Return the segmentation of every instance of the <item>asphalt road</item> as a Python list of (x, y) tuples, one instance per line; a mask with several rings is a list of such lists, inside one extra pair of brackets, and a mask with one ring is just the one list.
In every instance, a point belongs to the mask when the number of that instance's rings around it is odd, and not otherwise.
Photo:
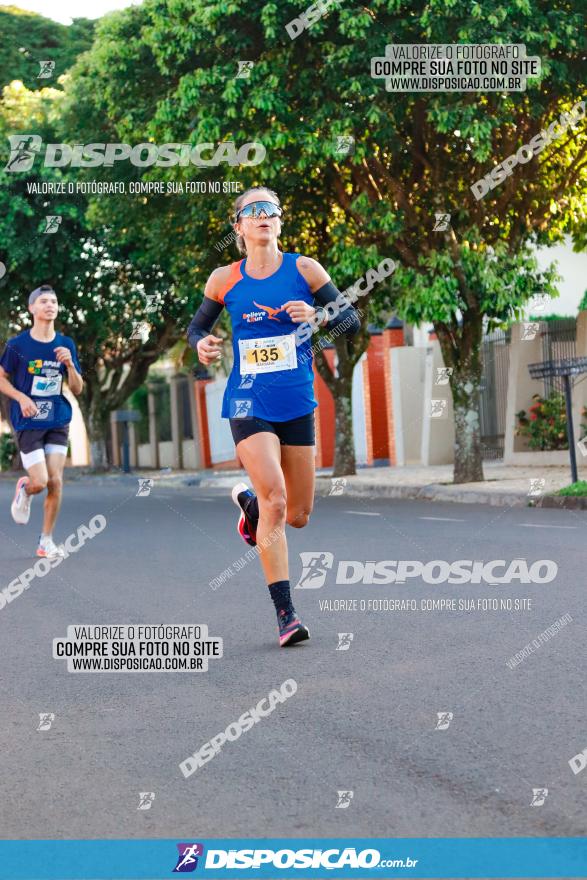
[[(584, 836), (586, 771), (574, 775), (568, 761), (587, 747), (585, 692), (585, 553), (587, 513), (332, 497), (318, 498), (308, 527), (288, 530), (292, 584), (301, 576), (300, 552), (319, 551), (334, 554), (322, 588), (295, 590), (295, 605), (312, 632), (310, 643), (279, 650), (274, 613), (256, 558), (214, 590), (208, 584), (248, 550), (235, 531), (236, 512), (227, 491), (155, 485), (149, 497), (136, 497), (136, 479), (85, 479), (67, 484), (57, 538), (60, 542), (97, 514), (106, 516), (106, 529), (0, 611), (1, 678), (0, 685), (0, 825), (2, 838), (267, 837)], [(210, 635), (224, 638), (224, 657), (210, 662), (208, 672), (67, 673), (65, 661), (52, 659), (52, 643), (71, 624), (136, 624), (142, 623), (208, 624)], [(339, 560), (481, 560), (552, 559), (558, 566), (557, 578), (549, 584), (425, 584), (419, 578), (404, 584), (337, 584), (334, 573)], [(177, 765), (288, 678), (296, 680), (298, 692), (186, 780)], [(42, 507), (36, 498), (29, 526), (15, 526), (8, 513), (14, 484), (0, 481), (0, 589), (33, 563)], [(424, 611), (421, 599), (530, 599), (525, 610)], [(338, 599), (416, 599), (416, 611), (331, 610), (323, 602)], [(505, 662), (566, 613), (573, 620), (512, 670)], [(149, 810), (138, 810), (139, 792), (156, 793)], [(50, 730), (38, 731), (39, 713), (55, 713)], [(543, 805), (531, 806), (533, 788), (549, 789)], [(349, 650), (337, 650), (339, 632), (353, 632)], [(354, 792), (348, 807), (336, 807), (338, 790)], [(437, 729), (439, 712), (453, 713), (447, 729)]]

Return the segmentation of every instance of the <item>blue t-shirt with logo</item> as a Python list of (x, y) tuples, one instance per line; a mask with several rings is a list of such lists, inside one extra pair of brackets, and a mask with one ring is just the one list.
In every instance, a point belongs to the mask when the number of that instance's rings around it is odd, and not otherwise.
[(55, 358), (55, 349), (60, 346), (68, 348), (72, 354), (73, 363), (77, 371), (81, 373), (75, 345), (72, 339), (58, 332), (52, 342), (41, 342), (32, 338), (30, 330), (26, 330), (9, 340), (0, 359), (0, 365), (8, 375), (13, 386), (33, 400), (38, 408), (37, 416), (31, 417), (23, 417), (19, 402), (11, 400), (10, 417), (15, 431), (30, 430), (39, 430), (68, 425), (72, 417), (72, 407), (63, 394), (63, 379), (67, 374), (67, 367)]

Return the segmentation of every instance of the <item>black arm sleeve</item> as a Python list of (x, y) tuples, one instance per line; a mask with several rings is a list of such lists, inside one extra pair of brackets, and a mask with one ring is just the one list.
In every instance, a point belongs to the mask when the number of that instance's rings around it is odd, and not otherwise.
[[(330, 330), (340, 325), (344, 325), (344, 334), (348, 336), (356, 333), (361, 328), (360, 320), (357, 311), (349, 302), (348, 305), (341, 307), (336, 305), (334, 317), (330, 317), (331, 310), (328, 310), (329, 319), (325, 327)], [(335, 285), (330, 281), (325, 284), (313, 294), (315, 302), (324, 307), (331, 303), (335, 303), (337, 297), (341, 295)]]
[(196, 351), (198, 341), (210, 334), (224, 306), (208, 297), (205, 296), (199, 308), (193, 318), (187, 330), (187, 338), (191, 347)]

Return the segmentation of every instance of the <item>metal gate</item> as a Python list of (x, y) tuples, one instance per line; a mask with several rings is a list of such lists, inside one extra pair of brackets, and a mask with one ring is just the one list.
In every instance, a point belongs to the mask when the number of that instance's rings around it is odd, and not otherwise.
[[(540, 332), (542, 347), (542, 360), (555, 360), (576, 357), (576, 319), (572, 317), (541, 322)], [(562, 376), (546, 376), (544, 380), (544, 396), (548, 397), (554, 391), (563, 392)]]
[(510, 331), (497, 330), (483, 338), (481, 355), (482, 359), (482, 373), (480, 403), (480, 423), (482, 454), (484, 459), (503, 459), (504, 446), (509, 360)]

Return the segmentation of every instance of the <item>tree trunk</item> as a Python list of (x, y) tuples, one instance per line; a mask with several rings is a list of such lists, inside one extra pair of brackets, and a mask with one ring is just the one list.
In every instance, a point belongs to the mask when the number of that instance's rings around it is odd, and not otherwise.
[(453, 372), (451, 385), (453, 398), (455, 429), (454, 460), (454, 471), (453, 480), (454, 484), (484, 481), (481, 444), (480, 423), (479, 417), (481, 370), (475, 368), (465, 369)]
[(480, 422), (480, 388), (482, 375), (481, 350), (483, 327), (481, 317), (465, 311), (461, 325), (440, 324), (435, 327), (442, 351), (445, 366), (452, 368), (450, 383), (453, 401), (455, 433), (453, 483), (479, 482), (484, 480), (481, 443)]
[(335, 410), (335, 451), (333, 473), (333, 477), (356, 474), (356, 465), (353, 432), (352, 409), (352, 373), (350, 379), (339, 380), (334, 398)]
[(158, 359), (161, 351), (166, 349), (170, 341), (171, 327), (159, 336), (158, 346), (149, 351), (141, 350), (129, 364), (130, 368), (121, 382), (123, 369), (121, 365), (103, 367), (100, 377), (96, 363), (88, 365), (84, 389), (79, 401), (83, 413), (90, 444), (91, 468), (102, 471), (112, 465), (108, 455), (109, 447), (108, 439), (110, 427), (110, 414), (112, 410), (125, 406), (131, 394), (146, 381), (150, 366)]
[(333, 473), (333, 477), (352, 475), (356, 474), (356, 464), (354, 444), (352, 413), (352, 383), (354, 367), (365, 349), (366, 343), (364, 338), (349, 340), (341, 334), (335, 341), (336, 355), (334, 372), (330, 367), (322, 349), (315, 352), (315, 365), (333, 396), (335, 411), (335, 442)]
[(86, 418), (86, 422), (90, 446), (90, 462), (93, 470), (107, 470), (109, 466), (107, 447), (107, 433), (109, 429), (109, 410), (103, 406), (99, 400), (93, 400)]

